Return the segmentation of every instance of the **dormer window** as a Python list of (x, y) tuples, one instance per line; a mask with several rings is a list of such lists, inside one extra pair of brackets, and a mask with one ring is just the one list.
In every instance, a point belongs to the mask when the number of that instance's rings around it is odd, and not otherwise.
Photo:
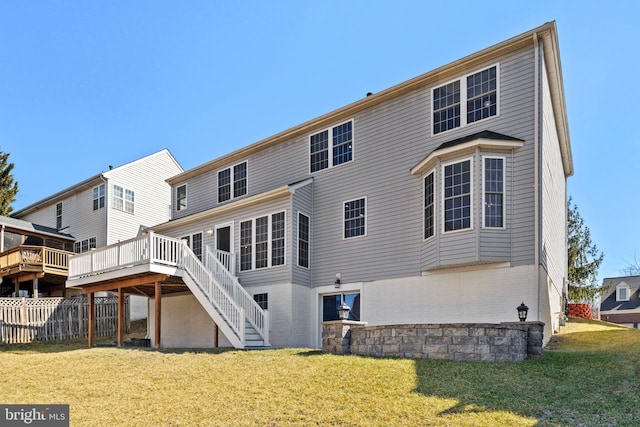
[(616, 286), (616, 301), (629, 301), (630, 297), (630, 289), (629, 285), (624, 282), (622, 282)]

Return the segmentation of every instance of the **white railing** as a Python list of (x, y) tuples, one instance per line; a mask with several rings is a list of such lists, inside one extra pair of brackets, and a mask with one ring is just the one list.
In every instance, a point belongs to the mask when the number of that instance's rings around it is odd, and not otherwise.
[(232, 274), (230, 275), (236, 276), (236, 258), (235, 254), (217, 249), (212, 249), (207, 245), (207, 252), (213, 252), (218, 261)]
[(252, 297), (220, 260), (219, 253), (222, 251), (212, 250), (207, 246), (206, 251), (205, 265), (207, 269), (213, 276), (216, 282), (242, 307), (249, 322), (264, 340), (265, 345), (268, 345), (268, 330), (269, 326), (268, 313), (259, 306)]
[[(159, 235), (151, 232), (146, 236), (132, 239), (84, 253), (71, 256), (69, 260), (69, 280), (120, 269), (126, 267), (144, 264), (160, 264), (178, 267), (184, 270), (192, 279), (205, 298), (228, 323), (233, 332), (244, 345), (245, 314), (249, 322), (263, 338), (264, 344), (268, 346), (268, 314), (259, 306), (220, 260), (217, 255), (207, 247), (205, 265), (198, 259), (184, 241)], [(223, 257), (229, 266), (235, 265), (234, 256)]]

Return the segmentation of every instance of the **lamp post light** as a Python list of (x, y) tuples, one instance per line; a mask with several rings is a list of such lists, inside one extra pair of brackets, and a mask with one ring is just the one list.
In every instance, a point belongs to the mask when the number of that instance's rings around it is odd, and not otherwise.
[(517, 309), (519, 320), (522, 322), (526, 321), (527, 315), (529, 309), (523, 302), (515, 309)]
[(341, 273), (337, 272), (339, 273), (336, 273), (336, 278), (334, 284), (335, 288), (340, 288), (341, 284)]
[(349, 314), (351, 308), (343, 301), (342, 302), (338, 308), (337, 307), (338, 315), (340, 320), (348, 320)]

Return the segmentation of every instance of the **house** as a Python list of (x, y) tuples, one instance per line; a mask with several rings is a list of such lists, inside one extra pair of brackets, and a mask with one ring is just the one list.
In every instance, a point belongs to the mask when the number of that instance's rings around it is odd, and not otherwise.
[(546, 340), (557, 330), (566, 292), (566, 181), (573, 171), (556, 26), (553, 21), (500, 43), (169, 178), (173, 196), (171, 220), (152, 226), (138, 239), (71, 257), (68, 285), (89, 294), (104, 290), (149, 295), (149, 330), (155, 346), (172, 347), (252, 346), (321, 347), (321, 322), (338, 318), (337, 307), (344, 301), (350, 308), (349, 318), (375, 325), (518, 321), (516, 307), (523, 302), (530, 308), (528, 320), (544, 322)]
[(640, 322), (640, 276), (624, 276), (626, 277), (605, 278), (603, 281), (603, 286), (610, 286), (607, 292), (600, 297), (600, 318), (602, 320), (638, 329)]
[(18, 297), (62, 296), (66, 292), (65, 283), (68, 273), (68, 259), (74, 244), (74, 237), (68, 234), (60, 232), (54, 228), (39, 225), (13, 218), (0, 216), (0, 298), (9, 296)]
[[(72, 244), (66, 249), (78, 254), (134, 237), (138, 234), (141, 228), (167, 221), (171, 216), (171, 189), (166, 179), (182, 172), (182, 168), (167, 149), (160, 151), (118, 167), (109, 166), (109, 170), (102, 172), (15, 212), (12, 217), (28, 222), (33, 223), (73, 238)], [(146, 313), (146, 301), (139, 300), (137, 303), (131, 302), (132, 307), (138, 305)], [(64, 296), (64, 280), (56, 296)]]

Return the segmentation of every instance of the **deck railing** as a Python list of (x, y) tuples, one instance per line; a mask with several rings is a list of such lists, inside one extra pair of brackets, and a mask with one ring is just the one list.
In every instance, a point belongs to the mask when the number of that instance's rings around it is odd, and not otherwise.
[(0, 256), (0, 272), (9, 271), (15, 268), (19, 268), (23, 270), (34, 270), (60, 274), (66, 275), (69, 267), (69, 258), (73, 253), (58, 249), (39, 246), (18, 246), (2, 253)]
[(268, 344), (268, 321), (267, 314), (253, 299), (226, 267), (220, 261), (215, 254), (208, 249), (204, 264), (197, 258), (183, 240), (166, 237), (151, 232), (146, 236), (132, 239), (71, 257), (69, 261), (69, 279), (72, 280), (117, 270), (131, 266), (145, 264), (158, 264), (174, 266), (187, 272), (204, 296), (228, 323), (240, 340), (244, 343), (244, 324), (245, 314), (252, 325)]

